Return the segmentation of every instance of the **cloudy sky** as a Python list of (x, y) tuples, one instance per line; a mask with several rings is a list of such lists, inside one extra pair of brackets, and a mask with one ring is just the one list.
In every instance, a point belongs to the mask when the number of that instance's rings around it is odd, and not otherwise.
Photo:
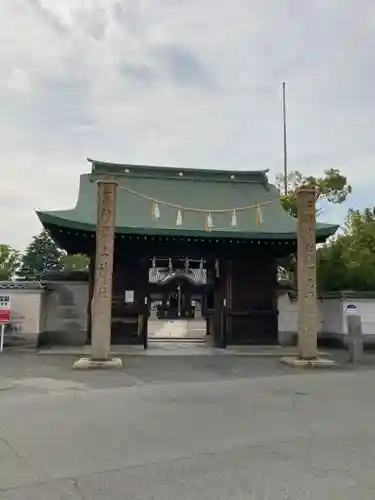
[(75, 204), (79, 174), (89, 169), (86, 157), (112, 161), (189, 167), (270, 169), (272, 178), (283, 169), (281, 82), (287, 81), (289, 166), (306, 174), (319, 174), (329, 167), (340, 168), (348, 177), (355, 191), (344, 207), (328, 207), (323, 217), (334, 222), (341, 222), (348, 208), (375, 204), (375, 3), (369, 0), (145, 0), (0, 0), (0, 107), (1, 180), (0, 185), (1, 241), (22, 249), (40, 229), (34, 210), (69, 208)]

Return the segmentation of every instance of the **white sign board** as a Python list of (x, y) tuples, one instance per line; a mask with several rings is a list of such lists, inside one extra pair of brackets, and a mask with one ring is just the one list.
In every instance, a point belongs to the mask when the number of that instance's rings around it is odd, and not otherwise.
[(10, 321), (11, 313), (11, 296), (7, 295), (0, 295), (0, 323), (7, 323)]
[(357, 308), (354, 304), (350, 304), (346, 306), (346, 314), (349, 315), (354, 315), (358, 314)]
[(125, 303), (134, 303), (134, 290), (125, 290)]
[(10, 322), (11, 318), (11, 296), (7, 295), (0, 295), (0, 321), (1, 325), (0, 342), (0, 352), (2, 352), (4, 343), (5, 324)]

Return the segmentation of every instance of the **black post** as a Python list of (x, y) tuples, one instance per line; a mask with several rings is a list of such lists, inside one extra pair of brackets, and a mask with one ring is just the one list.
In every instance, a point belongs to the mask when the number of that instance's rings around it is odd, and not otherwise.
[(283, 123), (284, 155), (284, 194), (286, 195), (288, 191), (288, 186), (287, 177), (288, 173), (287, 164), (287, 137), (286, 116), (286, 93), (285, 82), (283, 82), (282, 86), (282, 90), (283, 112)]

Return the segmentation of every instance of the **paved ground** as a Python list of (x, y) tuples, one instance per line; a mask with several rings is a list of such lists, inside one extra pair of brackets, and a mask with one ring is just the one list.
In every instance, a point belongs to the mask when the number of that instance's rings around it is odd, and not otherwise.
[[(207, 341), (191, 339), (168, 339), (150, 338), (148, 344), (148, 349), (145, 350), (143, 345), (111, 345), (111, 352), (113, 356), (144, 356), (148, 357), (173, 356), (211, 356), (215, 357), (222, 356), (275, 356), (279, 357), (284, 356), (297, 356), (297, 347), (268, 346), (246, 345), (238, 346), (230, 345), (225, 349), (214, 347)], [(87, 345), (85, 346), (61, 346), (43, 347), (37, 351), (41, 355), (67, 354), (75, 356), (90, 356), (91, 352), (91, 347)], [(16, 348), (17, 352), (35, 353), (35, 349), (25, 348), (27, 349)], [(319, 351), (320, 356), (324, 356), (327, 354), (326, 350)]]
[(150, 319), (148, 322), (148, 332), (149, 338), (164, 338), (187, 339), (204, 339), (206, 335), (206, 322), (200, 319), (180, 320), (166, 320)]
[(11, 353), (4, 353), (0, 358), (0, 499), (15, 500), (128, 500), (247, 499), (372, 500), (375, 496), (375, 399), (374, 395), (375, 357), (368, 353), (364, 366), (359, 369), (350, 368), (345, 364), (346, 353), (338, 353), (339, 368), (323, 372), (296, 372), (281, 366), (276, 357), (218, 356), (124, 356), (124, 370), (117, 372), (72, 372), (71, 367), (74, 357)]

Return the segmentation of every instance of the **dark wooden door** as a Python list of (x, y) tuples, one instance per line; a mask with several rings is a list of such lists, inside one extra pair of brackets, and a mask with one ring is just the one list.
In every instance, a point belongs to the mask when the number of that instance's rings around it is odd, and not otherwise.
[(213, 346), (221, 348), (226, 348), (227, 344), (226, 319), (225, 315), (226, 309), (225, 282), (226, 278), (225, 267), (222, 263), (215, 271), (213, 296), (214, 301), (213, 322)]
[(229, 342), (233, 344), (276, 344), (278, 340), (278, 326), (277, 305), (275, 299), (277, 280), (277, 272), (276, 261), (272, 255), (258, 255), (241, 260), (233, 260), (230, 267), (230, 279), (227, 279), (227, 293), (229, 297), (229, 308), (228, 313), (230, 329)]
[(145, 350), (148, 349), (148, 322), (150, 314), (150, 299), (148, 295), (145, 295), (144, 300), (144, 310), (142, 316), (141, 314), (142, 328), (142, 334), (143, 346)]
[(139, 259), (135, 257), (128, 257), (124, 259), (115, 261), (113, 285), (112, 308), (112, 344), (147, 344), (148, 304), (145, 300), (148, 295), (148, 265), (146, 259)]

